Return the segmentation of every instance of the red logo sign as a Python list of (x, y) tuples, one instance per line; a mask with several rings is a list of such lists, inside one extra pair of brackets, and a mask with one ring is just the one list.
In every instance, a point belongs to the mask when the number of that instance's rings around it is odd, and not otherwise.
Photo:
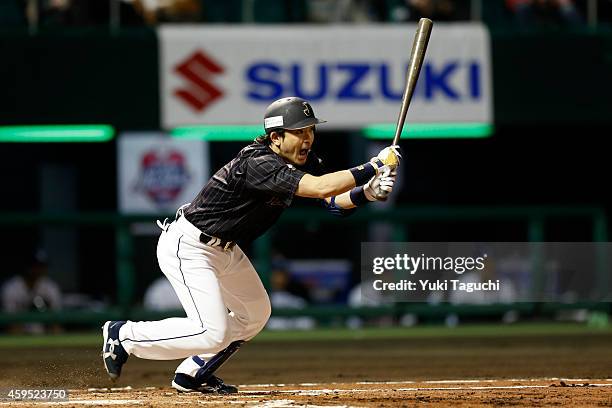
[(223, 95), (223, 92), (209, 81), (210, 77), (224, 72), (224, 69), (200, 50), (198, 50), (187, 59), (175, 67), (175, 71), (184, 79), (188, 82), (188, 87), (175, 90), (173, 94), (180, 99), (197, 112), (201, 112), (205, 110), (207, 106)]
[(168, 205), (174, 201), (190, 180), (190, 176), (187, 169), (186, 160), (182, 153), (174, 150), (166, 152), (152, 150), (145, 153), (141, 159), (141, 173), (136, 188), (142, 191), (156, 204), (160, 206)]

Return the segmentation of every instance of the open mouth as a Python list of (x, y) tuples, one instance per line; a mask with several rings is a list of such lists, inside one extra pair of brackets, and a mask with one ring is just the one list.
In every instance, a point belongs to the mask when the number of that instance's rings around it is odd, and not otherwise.
[(306, 157), (309, 151), (309, 149), (301, 149), (299, 152), (300, 159), (301, 158)]

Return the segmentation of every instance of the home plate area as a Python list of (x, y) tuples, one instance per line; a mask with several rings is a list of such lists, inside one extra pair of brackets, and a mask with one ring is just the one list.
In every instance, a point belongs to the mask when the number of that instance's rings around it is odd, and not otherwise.
[(3, 406), (43, 406), (58, 405), (75, 406), (86, 405), (107, 406), (132, 406), (136, 405), (164, 407), (198, 405), (213, 407), (236, 406), (270, 408), (291, 407), (387, 407), (412, 406), (417, 403), (435, 406), (473, 406), (506, 405), (531, 407), (544, 405), (581, 406), (609, 406), (612, 399), (612, 379), (573, 379), (549, 378), (545, 379), (500, 379), (414, 381), (336, 383), (268, 384), (241, 385), (239, 394), (221, 396), (195, 393), (179, 394), (171, 388), (148, 387), (144, 388), (91, 388), (87, 390), (70, 390), (70, 401), (46, 402), (17, 401), (0, 403)]

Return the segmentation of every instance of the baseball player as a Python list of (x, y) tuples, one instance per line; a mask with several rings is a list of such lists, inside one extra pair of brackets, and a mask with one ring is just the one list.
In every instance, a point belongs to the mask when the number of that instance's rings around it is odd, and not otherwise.
[(117, 379), (129, 355), (156, 360), (186, 359), (176, 368), (172, 386), (182, 392), (214, 392), (224, 394), (237, 392), (237, 388), (225, 383), (213, 374), (244, 342), (251, 339), (264, 328), (271, 312), (270, 302), (261, 280), (251, 263), (236, 242), (253, 240), (268, 230), (291, 203), (295, 195), (317, 199), (334, 215), (346, 215), (359, 206), (371, 201), (385, 200), (392, 190), (395, 179), (395, 170), (401, 158), (398, 146), (387, 147), (369, 162), (347, 170), (324, 174), (321, 162), (312, 151), (316, 125), (325, 122), (316, 118), (310, 103), (297, 97), (278, 99), (267, 107), (264, 120), (265, 133), (240, 151), (236, 157), (215, 173), (194, 200), (178, 209), (175, 220), (158, 224), (162, 229), (157, 248), (157, 255), (160, 267), (178, 295), (187, 317), (166, 319), (159, 321), (107, 321), (103, 326), (103, 362), (111, 379)]

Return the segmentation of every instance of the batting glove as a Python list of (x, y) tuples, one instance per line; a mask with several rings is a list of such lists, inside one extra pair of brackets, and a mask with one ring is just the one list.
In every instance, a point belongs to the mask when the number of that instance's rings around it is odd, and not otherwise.
[(367, 183), (364, 186), (364, 194), (369, 201), (386, 201), (393, 188), (396, 178), (396, 170), (388, 168), (386, 169), (374, 177)]
[(391, 145), (393, 146), (386, 147), (379, 152), (376, 159), (382, 160), (383, 164), (388, 166), (392, 169), (396, 168), (399, 165), (402, 158), (401, 154), (400, 145)]

